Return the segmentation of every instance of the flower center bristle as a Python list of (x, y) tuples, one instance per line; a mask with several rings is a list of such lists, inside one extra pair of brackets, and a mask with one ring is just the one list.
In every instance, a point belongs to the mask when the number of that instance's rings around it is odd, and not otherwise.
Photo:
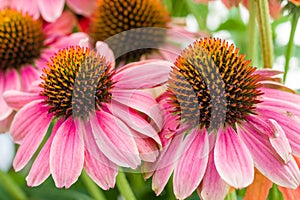
[(257, 97), (263, 93), (258, 89), (260, 85), (258, 82), (260, 76), (252, 73), (257, 69), (249, 65), (250, 61), (244, 59), (244, 55), (238, 55), (239, 49), (220, 39), (208, 38), (204, 38), (195, 42), (186, 49), (183, 52), (177, 59), (174, 67), (169, 79), (169, 87), (171, 100), (175, 107), (174, 112), (179, 113), (183, 121), (203, 127), (215, 129), (219, 127), (221, 123), (226, 123), (231, 125), (244, 119), (249, 114), (254, 113), (256, 104), (260, 102)]
[[(141, 55), (151, 52), (153, 48), (157, 48), (164, 42), (166, 25), (169, 20), (168, 13), (160, 0), (113, 0), (115, 1), (107, 0), (100, 0), (91, 20), (90, 35), (96, 41), (103, 41), (113, 36), (115, 36), (113, 40), (109, 40), (108, 42), (115, 54), (123, 57), (119, 59), (131, 60), (130, 61), (139, 59)], [(145, 28), (147, 27), (153, 27), (158, 29), (136, 29), (139, 28)], [(128, 54), (122, 55), (124, 51)], [(127, 30), (134, 30), (135, 31), (129, 31)]]
[(105, 58), (94, 52), (92, 52), (88, 49), (77, 46), (75, 47), (71, 47), (60, 50), (51, 58), (51, 62), (46, 63), (48, 67), (43, 69), (42, 79), (43, 81), (40, 85), (43, 89), (40, 95), (45, 96), (45, 103), (50, 106), (49, 113), (53, 113), (55, 116), (60, 117), (62, 116), (66, 118), (72, 115), (75, 117), (86, 118), (88, 114), (101, 107), (102, 103), (109, 102), (111, 98), (110, 90), (113, 86), (113, 83), (111, 79), (112, 74), (111, 65), (106, 62)]
[(44, 37), (43, 35), (41, 22), (38, 20), (34, 20), (31, 16), (27, 14), (23, 14), (16, 10), (9, 9), (5, 9), (0, 11), (0, 70), (4, 71), (13, 68), (18, 69), (24, 64), (30, 64), (34, 59), (39, 57), (43, 46)]

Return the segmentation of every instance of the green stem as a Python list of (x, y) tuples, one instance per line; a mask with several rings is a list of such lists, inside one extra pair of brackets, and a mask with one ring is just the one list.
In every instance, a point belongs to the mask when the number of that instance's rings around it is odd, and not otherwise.
[(252, 65), (257, 65), (256, 61), (257, 51), (257, 31), (255, 13), (255, 6), (253, 1), (251, 0), (249, 3), (249, 14), (248, 31), (248, 53), (247, 51), (248, 59), (249, 57), (252, 61)]
[(124, 172), (120, 170), (119, 171), (119, 172), (116, 178), (116, 184), (118, 189), (123, 196), (126, 200), (136, 200), (136, 198), (126, 178), (126, 176)]
[(291, 30), (289, 38), (289, 40), (286, 51), (285, 60), (285, 65), (284, 70), (283, 81), (285, 82), (288, 70), (289, 70), (289, 65), (291, 57), (293, 52), (294, 44), (294, 40), (296, 29), (298, 22), (299, 16), (299, 12), (293, 12), (293, 15), (291, 23)]
[(87, 189), (93, 198), (93, 199), (98, 200), (106, 200), (106, 198), (101, 189), (99, 189), (99, 188), (90, 178), (85, 171), (82, 171), (81, 178), (85, 185)]
[(255, 3), (256, 15), (258, 23), (260, 36), (260, 43), (261, 47), (263, 64), (263, 68), (272, 68), (273, 64), (273, 51), (272, 34), (271, 25), (269, 17), (269, 15), (268, 0), (254, 0)]
[(170, 178), (167, 184), (168, 199), (169, 200), (176, 200), (176, 198), (174, 194), (173, 187), (173, 178)]
[(9, 175), (1, 170), (0, 171), (0, 182), (1, 184), (12, 197), (17, 200), (25, 200), (27, 199), (26, 195), (19, 187), (11, 178)]

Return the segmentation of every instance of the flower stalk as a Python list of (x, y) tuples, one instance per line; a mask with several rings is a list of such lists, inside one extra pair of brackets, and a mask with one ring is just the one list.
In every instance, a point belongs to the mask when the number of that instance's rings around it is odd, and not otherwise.
[(249, 14), (248, 31), (248, 43), (247, 48), (248, 46), (248, 53), (247, 51), (248, 58), (252, 60), (252, 65), (256, 65), (257, 60), (257, 31), (256, 22), (255, 9), (255, 5), (253, 1), (250, 1), (249, 4)]
[(291, 26), (291, 30), (288, 43), (286, 50), (285, 59), (285, 64), (284, 68), (283, 81), (285, 82), (288, 70), (289, 70), (289, 65), (291, 57), (293, 53), (294, 43), (294, 39), (297, 26), (299, 18), (300, 12), (293, 12), (292, 17)]
[(273, 52), (274, 52), (273, 48), (272, 37), (272, 33), (269, 15), (268, 0), (254, 0), (255, 4), (256, 16), (259, 28), (261, 50), (262, 54), (263, 68), (272, 68), (273, 64)]
[(119, 170), (119, 172), (116, 178), (116, 184), (118, 189), (123, 196), (126, 200), (136, 200), (136, 198), (130, 186), (130, 185), (127, 180), (126, 177), (125, 173), (121, 170)]
[(85, 185), (87, 189), (93, 198), (93, 199), (98, 200), (106, 200), (106, 198), (102, 191), (98, 188), (98, 187), (90, 178), (84, 170), (83, 169), (81, 176), (81, 178)]

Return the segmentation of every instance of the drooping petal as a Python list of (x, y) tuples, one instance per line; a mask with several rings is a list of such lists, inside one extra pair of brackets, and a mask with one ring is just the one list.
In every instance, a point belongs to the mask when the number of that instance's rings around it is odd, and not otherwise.
[(100, 162), (99, 159), (96, 160), (93, 155), (87, 151), (85, 153), (85, 160), (84, 167), (87, 173), (102, 189), (107, 190), (114, 187), (117, 174), (118, 174), (118, 168), (116, 164), (115, 164), (105, 157), (101, 151), (98, 151), (99, 155), (96, 156), (102, 160)]
[(127, 106), (137, 110), (138, 111), (142, 112), (149, 116), (155, 123), (159, 129), (160, 131), (162, 127), (164, 122), (163, 119), (162, 114), (163, 116), (162, 110), (161, 110), (159, 105), (150, 94), (144, 91), (128, 90), (121, 90), (113, 89), (112, 92), (112, 99), (113, 99)]
[(268, 98), (277, 99), (284, 100), (282, 101), (292, 102), (296, 104), (298, 104), (300, 101), (300, 95), (292, 93), (282, 91), (275, 89), (269, 88), (265, 88), (263, 87), (259, 89), (264, 92), (264, 96), (267, 96)]
[(27, 104), (20, 110), (18, 112), (15, 116), (15, 117), (12, 123), (10, 133), (16, 143), (21, 143), (26, 136), (30, 134), (43, 134), (47, 129), (52, 118), (52, 115), (47, 115), (48, 111), (47, 107), (45, 107), (41, 106), (41, 101), (43, 100), (36, 100)]
[(58, 120), (54, 126), (52, 130), (51, 134), (47, 141), (39, 153), (34, 162), (27, 177), (26, 176), (27, 184), (28, 186), (32, 187), (40, 185), (41, 183), (45, 181), (50, 174), (50, 149), (55, 135), (62, 122), (62, 120)]
[(31, 102), (36, 100), (41, 99), (41, 97), (35, 93), (24, 92), (16, 90), (8, 90), (10, 91), (6, 91), (3, 95), (3, 97), (7, 104), (12, 108), (17, 110), (20, 109), (27, 104)]
[(60, 49), (65, 48), (70, 46), (74, 46), (79, 45), (77, 44), (81, 41), (80, 40), (88, 38), (88, 35), (84, 33), (80, 32), (77, 32), (65, 37), (62, 37), (54, 43), (53, 42), (52, 46), (58, 49)]
[(69, 117), (58, 129), (56, 134), (54, 137), (50, 152), (50, 171), (54, 180), (56, 187), (60, 188), (64, 187), (69, 188), (72, 184), (76, 182), (83, 168), (84, 160), (84, 146), (83, 142), (81, 138), (77, 132), (72, 117)]
[(138, 150), (131, 132), (125, 124), (120, 120), (114, 116), (104, 111), (99, 111), (101, 112), (97, 112), (97, 116), (90, 116), (91, 124), (93, 130), (93, 134), (97, 144), (99, 148), (104, 154), (107, 157), (112, 161), (118, 165), (125, 167), (136, 168), (140, 164), (141, 160), (140, 161)]
[(40, 101), (33, 101), (25, 106), (16, 114), (14, 119), (12, 123), (10, 132), (16, 143), (21, 143), (21, 144), (16, 154), (13, 164), (15, 170), (18, 171), (22, 169), (26, 165), (33, 155), (39, 146), (43, 139), (46, 133), (52, 118), (52, 116), (47, 114), (47, 109), (41, 105)]
[(8, 117), (3, 120), (0, 120), (0, 133), (4, 133), (8, 131), (11, 125), (13, 119), (15, 115), (15, 112), (12, 112)]
[(214, 152), (215, 158), (214, 156), (215, 164), (216, 168), (222, 179), (232, 186), (236, 188), (242, 188), (247, 186), (253, 181), (254, 177), (254, 165), (253, 160), (250, 153), (248, 149), (239, 136), (230, 125), (225, 130), (221, 129), (219, 130), (218, 135), (215, 146)]
[(96, 49), (98, 53), (102, 56), (104, 56), (107, 62), (111, 64), (114, 69), (115, 65), (115, 57), (113, 52), (106, 43), (101, 41), (97, 41), (96, 44)]
[(68, 11), (64, 11), (62, 14), (55, 22), (47, 24), (44, 26), (43, 31), (45, 34), (50, 36), (53, 35), (61, 34), (63, 35), (72, 33), (74, 26), (76, 26), (77, 22), (76, 17), (72, 12)]
[(270, 140), (270, 142), (273, 147), (279, 155), (284, 161), (286, 164), (292, 157), (292, 151), (288, 140), (285, 134), (285, 133), (278, 123), (274, 120), (270, 119), (271, 123), (272, 123), (275, 130), (275, 137), (271, 137)]
[(84, 1), (80, 0), (67, 0), (67, 2), (68, 6), (78, 14), (80, 14), (86, 16), (90, 16), (92, 13), (96, 5), (96, 0), (89, 0), (89, 2), (88, 3)]
[(153, 139), (161, 146), (161, 142), (157, 132), (155, 130), (151, 125), (134, 110), (128, 107), (113, 100), (111, 102), (111, 106), (109, 107), (112, 113), (126, 123), (129, 127), (142, 134)]
[(299, 186), (300, 178), (300, 172), (298, 166), (293, 158), (287, 163), (285, 163), (272, 146), (269, 140), (269, 138), (262, 134), (256, 129), (248, 123), (244, 123), (243, 126), (237, 126), (237, 132), (241, 137), (248, 148), (253, 158), (256, 167), (263, 175), (267, 177), (273, 182), (281, 186), (292, 188), (296, 188)]
[(269, 192), (269, 191), (272, 187), (273, 183), (264, 176), (257, 170), (255, 170), (255, 176), (254, 180), (252, 184), (248, 186), (244, 197), (244, 200), (254, 200), (252, 199), (259, 200), (266, 200), (268, 196)]
[(49, 22), (53, 22), (58, 19), (61, 15), (64, 7), (65, 0), (50, 0), (52, 1), (46, 0), (40, 0), (36, 2), (38, 2), (38, 6), (40, 10), (40, 12), (42, 16), (45, 20)]
[(23, 91), (27, 91), (33, 86), (33, 82), (37, 80), (39, 80), (40, 76), (41, 73), (36, 69), (32, 66), (30, 65), (26, 65), (28, 66), (25, 66), (20, 69), (20, 73), (22, 78), (21, 79), (21, 83), (22, 89)]
[(205, 174), (203, 178), (203, 180), (200, 186), (201, 187), (198, 187), (197, 191), (200, 197), (204, 200), (217, 200), (224, 199), (230, 187), (219, 175), (219, 174), (216, 169), (214, 162), (214, 151), (210, 151), (208, 162)]
[(166, 83), (168, 79), (169, 73), (171, 69), (172, 63), (167, 61), (155, 60), (146, 60), (144, 61), (136, 62), (127, 65), (121, 68), (116, 74), (113, 78), (116, 82), (115, 87), (125, 89), (133, 89), (150, 88)]
[(204, 175), (207, 166), (209, 151), (209, 147), (208, 138), (206, 130), (200, 131), (196, 129), (190, 133), (185, 139), (186, 140), (192, 139), (190, 146), (188, 146), (186, 151), (182, 154), (175, 168), (174, 173), (174, 179), (173, 183), (174, 187), (174, 192), (175, 196), (179, 199), (184, 199), (191, 195), (196, 189), (199, 185)]

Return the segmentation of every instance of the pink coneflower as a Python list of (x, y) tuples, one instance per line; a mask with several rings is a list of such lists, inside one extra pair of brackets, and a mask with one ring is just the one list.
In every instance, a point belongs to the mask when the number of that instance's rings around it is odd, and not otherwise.
[(88, 2), (80, 0), (50, 0), (52, 1), (46, 0), (33, 0), (28, 3), (28, 0), (0, 0), (0, 9), (2, 9), (8, 7), (16, 9), (25, 9), (28, 13), (36, 18), (38, 18), (41, 14), (43, 18), (44, 19), (49, 22), (53, 22), (55, 21), (62, 15), (65, 4), (65, 3), (74, 11), (78, 14), (84, 15), (85, 16), (89, 16), (93, 10), (95, 6), (96, 1), (94, 0), (89, 0)]
[(2, 8), (0, 11), (0, 61), (0, 133), (7, 131), (14, 115), (13, 108), (8, 107), (3, 99), (2, 95), (5, 91), (13, 89), (27, 91), (33, 81), (38, 79), (40, 75), (40, 71), (36, 66), (48, 61), (50, 56), (59, 48), (74, 44), (84, 37), (86, 37), (86, 35), (82, 33), (78, 33), (67, 36), (64, 34), (69, 34), (75, 24), (74, 16), (70, 13), (66, 12), (54, 23), (42, 24), (40, 20), (35, 20), (31, 15), (27, 14), (27, 10), (19, 10), (8, 8)]
[(51, 173), (57, 187), (70, 187), (77, 179), (83, 168), (96, 183), (105, 190), (114, 186), (118, 170), (118, 166), (136, 168), (144, 160), (153, 162), (158, 154), (157, 149), (161, 142), (156, 131), (145, 118), (153, 120), (156, 128), (161, 129), (163, 122), (159, 105), (151, 95), (142, 89), (158, 85), (166, 82), (170, 63), (165, 61), (151, 60), (132, 63), (119, 70), (114, 71), (114, 61), (112, 52), (106, 44), (97, 42), (98, 53), (94, 52), (85, 47), (75, 46), (59, 50), (47, 65), (42, 76), (43, 82), (35, 89), (36, 93), (22, 93), (14, 91), (5, 92), (5, 97), (10, 106), (22, 107), (15, 116), (10, 130), (15, 142), (20, 144), (13, 165), (16, 171), (21, 170), (29, 161), (46, 135), (51, 123), (54, 125), (49, 137), (34, 162), (27, 178), (28, 186), (35, 186), (41, 184)]
[(144, 166), (144, 170), (149, 170), (149, 176), (152, 170), (156, 170), (153, 175), (152, 186), (156, 193), (160, 194), (174, 170), (173, 185), (176, 198), (183, 199), (189, 196), (196, 190), (202, 199), (223, 199), (231, 186), (235, 188), (243, 188), (252, 183), (254, 176), (254, 167), (270, 180), (278, 185), (290, 188), (298, 188), (300, 180), (300, 174), (299, 169), (292, 155), (300, 155), (299, 133), (300, 129), (300, 108), (298, 104), (300, 100), (300, 96), (287, 91), (292, 91), (280, 84), (273, 77), (278, 72), (263, 70), (258, 70), (250, 65), (250, 61), (244, 59), (245, 55), (238, 55), (239, 50), (221, 39), (205, 38), (195, 42), (187, 48), (183, 52), (176, 60), (168, 81), (169, 89), (159, 100), (166, 110), (166, 121), (173, 119), (169, 126), (164, 128), (161, 134), (162, 140), (165, 145), (161, 154), (156, 163), (148, 163)]

